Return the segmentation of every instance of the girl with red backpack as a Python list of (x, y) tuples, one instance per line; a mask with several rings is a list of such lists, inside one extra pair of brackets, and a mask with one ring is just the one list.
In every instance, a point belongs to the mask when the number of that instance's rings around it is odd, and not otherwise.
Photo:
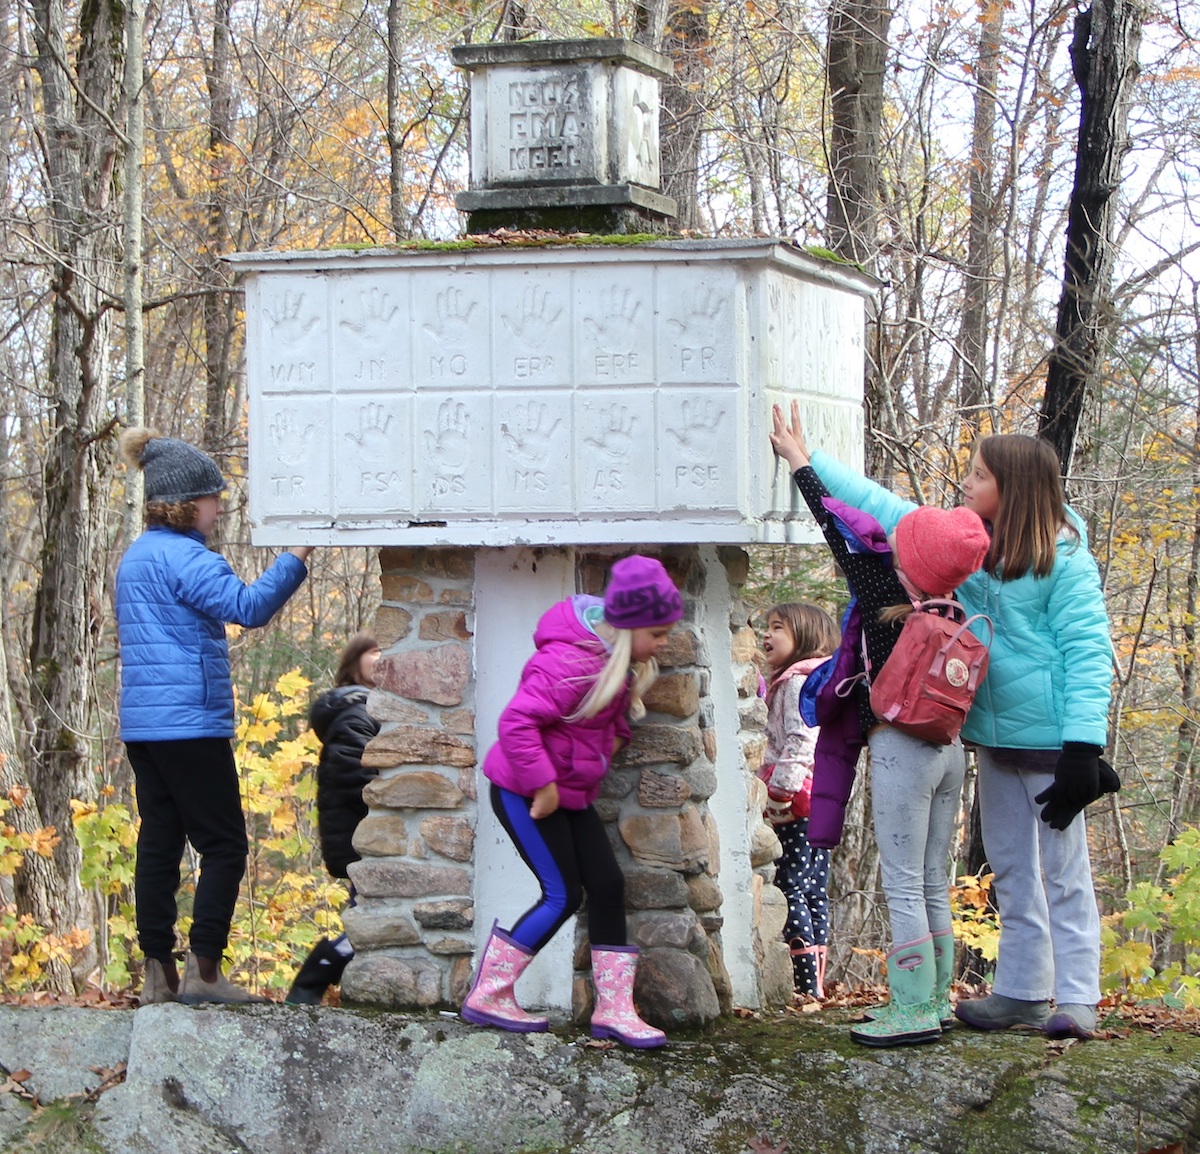
[(897, 523), (889, 536), (874, 519), (833, 499), (812, 466), (795, 407), (789, 427), (778, 405), (773, 408), (772, 449), (786, 461), (855, 598), (843, 624), (843, 643), (826, 673), (835, 678), (829, 700), (848, 690), (838, 719), (821, 717), (808, 839), (815, 845), (836, 845), (859, 751), (865, 739), (871, 750), (872, 812), (893, 942), (886, 959), (890, 1001), (851, 1028), (851, 1039), (867, 1046), (884, 1047), (933, 1041), (952, 1020), (948, 999), (953, 961), (953, 937), (947, 874), (951, 839), (958, 812), (966, 763), (961, 741), (935, 745), (884, 722), (872, 710), (864, 671), (882, 669), (916, 600), (947, 596), (980, 566), (989, 544), (982, 520), (969, 510), (915, 509)]
[[(1048, 441), (1029, 435), (996, 435), (978, 442), (962, 487), (964, 504), (988, 526), (989, 546), (982, 566), (957, 592), (967, 612), (986, 613), (996, 629), (987, 676), (961, 732), (977, 751), (981, 830), (1000, 910), (1001, 936), (991, 995), (958, 1003), (955, 1016), (971, 1027), (990, 1030), (1014, 1027), (1041, 1030), (1053, 1038), (1092, 1036), (1099, 997), (1100, 925), (1091, 872), (1083, 809), (1121, 784), (1102, 754), (1107, 740), (1112, 671), (1112, 651), (1104, 597), (1082, 520), (1066, 505), (1058, 457)], [(834, 494), (889, 526), (896, 523), (912, 505), (816, 450), (811, 465)]]

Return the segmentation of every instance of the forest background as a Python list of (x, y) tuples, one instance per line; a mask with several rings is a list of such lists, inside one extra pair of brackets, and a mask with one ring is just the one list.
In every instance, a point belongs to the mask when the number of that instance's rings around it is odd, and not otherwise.
[[(1052, 433), (1102, 572), (1115, 643), (1110, 755), (1126, 785), (1089, 813), (1094, 865), (1108, 922), (1108, 986), (1189, 1001), (1197, 985), (1198, 886), (1196, 618), (1200, 582), (1200, 241), (1193, 198), (1200, 169), (1200, 62), (1195, 11), (1163, 1), (920, 0), (893, 8), (880, 0), (590, 0), (570, 4), (443, 0), (164, 0), (0, 0), (0, 540), (0, 973), (8, 990), (123, 988), (135, 970), (130, 893), (135, 810), (117, 731), (113, 569), (139, 522), (139, 496), (115, 461), (119, 427), (144, 422), (205, 447), (232, 480), (217, 544), (247, 579), (269, 564), (271, 551), (250, 547), (245, 501), (246, 413), (240, 285), (222, 258), (233, 251), (437, 241), (462, 232), (453, 194), (466, 186), (466, 77), (449, 63), (453, 44), (499, 39), (628, 36), (664, 51), (677, 66), (663, 93), (664, 190), (680, 202), (679, 229), (687, 235), (775, 235), (826, 248), (874, 273), (882, 283), (868, 329), (868, 471), (922, 501), (953, 504), (974, 436), (992, 430)], [(312, 834), (314, 739), (303, 731), (309, 695), (328, 685), (341, 643), (372, 620), (380, 589), (372, 550), (318, 549), (307, 584), (267, 631), (230, 636), (242, 715), (238, 746), (255, 844), (232, 951), (259, 986), (281, 988), (313, 939), (337, 925), (338, 891), (323, 878)], [(870, 973), (859, 948), (887, 940), (863, 789), (835, 870), (835, 972), (854, 980)], [(819, 552), (765, 547), (752, 550), (751, 607), (800, 596), (835, 606), (842, 592)], [(977, 829), (965, 817), (959, 848), (961, 933), (987, 953), (994, 940)]]

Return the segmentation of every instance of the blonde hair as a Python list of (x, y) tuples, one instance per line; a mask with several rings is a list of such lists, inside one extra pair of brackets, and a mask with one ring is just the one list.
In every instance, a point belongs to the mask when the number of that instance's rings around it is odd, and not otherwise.
[(633, 720), (640, 720), (646, 713), (643, 697), (657, 678), (660, 669), (654, 657), (644, 662), (632, 662), (632, 630), (610, 627), (614, 635), (612, 650), (607, 661), (590, 689), (577, 708), (566, 720), (573, 721), (594, 716), (606, 707), (628, 683), (628, 676), (631, 670), (634, 676), (630, 688), (629, 716)]

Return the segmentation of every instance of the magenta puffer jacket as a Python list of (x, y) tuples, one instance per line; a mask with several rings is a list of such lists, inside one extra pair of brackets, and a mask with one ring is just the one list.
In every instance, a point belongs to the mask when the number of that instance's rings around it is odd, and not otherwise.
[(570, 721), (564, 720), (574, 713), (608, 660), (609, 651), (603, 641), (581, 622), (576, 606), (597, 600), (578, 596), (555, 604), (541, 618), (533, 636), (536, 650), (523, 669), (516, 694), (499, 719), (497, 743), (489, 750), (482, 767), (486, 777), (498, 786), (526, 797), (553, 781), (558, 785), (560, 805), (567, 809), (586, 809), (598, 796), (602, 780), (609, 767), (615, 739), (629, 741), (630, 731), (626, 715), (629, 701), (628, 687), (594, 717)]

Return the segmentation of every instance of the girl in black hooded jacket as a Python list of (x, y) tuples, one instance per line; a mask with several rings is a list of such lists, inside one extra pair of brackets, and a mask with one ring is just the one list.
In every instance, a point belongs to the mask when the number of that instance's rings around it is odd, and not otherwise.
[[(379, 732), (380, 724), (367, 714), (366, 704), (369, 687), (374, 685), (373, 673), (381, 648), (372, 636), (362, 633), (351, 639), (341, 655), (334, 688), (321, 695), (310, 708), (309, 723), (322, 744), (318, 767), (318, 828), (323, 858), (331, 876), (348, 879), (348, 865), (361, 857), (351, 844), (355, 830), (369, 810), (361, 795), (364, 787), (377, 773), (361, 765), (365, 745)], [(285, 1002), (294, 1004), (320, 1004), (328, 985), (337, 984), (354, 951), (345, 933), (332, 941), (324, 938), (318, 942), (296, 976)], [(349, 907), (355, 904), (354, 888), (351, 884)]]

